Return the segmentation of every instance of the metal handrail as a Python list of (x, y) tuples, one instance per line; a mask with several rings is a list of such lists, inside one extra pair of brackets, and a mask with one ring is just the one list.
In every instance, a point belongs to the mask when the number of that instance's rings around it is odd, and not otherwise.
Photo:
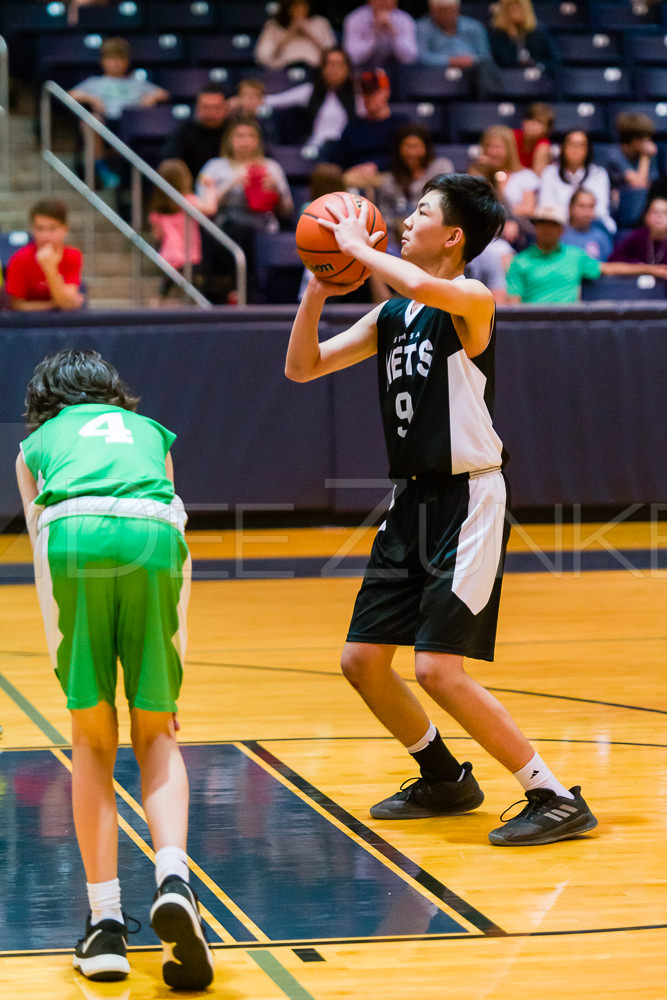
[[(140, 173), (165, 193), (191, 218), (233, 255), (236, 269), (238, 304), (244, 307), (247, 303), (247, 265), (245, 255), (241, 247), (187, 200), (123, 142), (53, 81), (47, 81), (42, 88), (40, 107), (42, 159), (82, 195), (85, 200), (109, 221), (139, 250), (191, 298), (205, 309), (212, 305), (181, 273), (170, 265), (137, 231), (142, 219), (142, 197)], [(132, 166), (132, 227), (94, 192), (94, 156), (91, 130), (98, 134)], [(52, 150), (51, 97), (55, 98), (86, 125), (84, 137), (85, 181), (81, 180)], [(50, 174), (45, 179), (46, 186), (50, 188)], [(188, 225), (185, 229), (187, 257)]]
[(7, 46), (4, 38), (0, 35), (0, 165), (0, 184), (10, 188), (10, 155), (9, 142), (10, 138), (9, 125), (9, 63)]

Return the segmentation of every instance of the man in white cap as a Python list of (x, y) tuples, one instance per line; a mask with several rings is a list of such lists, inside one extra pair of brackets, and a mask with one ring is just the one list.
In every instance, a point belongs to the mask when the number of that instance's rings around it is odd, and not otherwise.
[(561, 207), (553, 204), (540, 204), (536, 209), (531, 221), (534, 225), (536, 244), (516, 255), (510, 264), (507, 276), (507, 290), (510, 303), (566, 303), (578, 301), (581, 294), (581, 284), (584, 279), (595, 280), (602, 274), (611, 275), (635, 275), (646, 273), (662, 278), (667, 277), (667, 266), (614, 262), (600, 262), (592, 258), (580, 248), (562, 243), (561, 238), (566, 225), (565, 215)]

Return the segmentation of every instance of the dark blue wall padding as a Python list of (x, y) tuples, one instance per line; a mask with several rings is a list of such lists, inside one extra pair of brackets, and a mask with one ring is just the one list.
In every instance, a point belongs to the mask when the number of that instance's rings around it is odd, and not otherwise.
[[(94, 347), (115, 364), (131, 387), (142, 396), (140, 409), (179, 434), (173, 449), (178, 491), (192, 513), (249, 507), (337, 513), (368, 510), (387, 494), (386, 461), (378, 410), (375, 360), (304, 386), (286, 380), (283, 361), (294, 311), (293, 306), (187, 312), (152, 311), (34, 315), (0, 314), (0, 514), (4, 524), (20, 509), (12, 468), (21, 437), (24, 390), (34, 366), (44, 355), (67, 346)], [(667, 467), (664, 438), (667, 361), (667, 304), (647, 303), (499, 309), (496, 390), (496, 422), (511, 457), (508, 468), (515, 506), (619, 505), (667, 500)], [(334, 304), (325, 311), (320, 333), (324, 339), (353, 323), (363, 307)]]

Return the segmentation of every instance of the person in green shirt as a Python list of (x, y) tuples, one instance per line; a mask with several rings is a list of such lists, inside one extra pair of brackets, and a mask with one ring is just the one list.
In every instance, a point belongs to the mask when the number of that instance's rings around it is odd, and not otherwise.
[(667, 278), (667, 266), (619, 262), (597, 262), (580, 248), (561, 243), (561, 238), (566, 225), (565, 215), (559, 206), (544, 204), (537, 207), (531, 221), (534, 226), (536, 243), (516, 255), (511, 261), (507, 275), (507, 289), (509, 304), (528, 303), (569, 303), (579, 301), (581, 294), (581, 287), (583, 279), (596, 280), (602, 275), (637, 275), (647, 273), (660, 278)]
[(130, 971), (126, 950), (128, 928), (122, 910), (117, 866), (118, 824), (113, 778), (119, 728), (115, 704), (117, 661), (121, 661), (130, 713), (132, 745), (141, 771), (142, 797), (155, 852), (157, 890), (151, 909), (151, 925), (164, 944), (163, 973), (166, 984), (179, 989), (205, 989), (213, 979), (213, 961), (201, 922), (197, 898), (190, 886), (187, 853), (188, 779), (176, 736), (176, 700), (180, 691), (185, 640), (185, 615), (190, 585), (190, 558), (183, 534), (186, 518), (182, 503), (174, 492), (171, 446), (176, 436), (157, 422), (134, 412), (138, 402), (122, 383), (116, 370), (94, 350), (65, 350), (43, 360), (34, 371), (26, 393), (27, 423), (32, 432), (22, 443), (15, 468), (35, 559), (35, 577), (50, 655), (72, 716), (72, 799), (76, 833), (86, 875), (90, 909), (84, 937), (76, 944), (73, 966), (91, 980), (122, 980)]

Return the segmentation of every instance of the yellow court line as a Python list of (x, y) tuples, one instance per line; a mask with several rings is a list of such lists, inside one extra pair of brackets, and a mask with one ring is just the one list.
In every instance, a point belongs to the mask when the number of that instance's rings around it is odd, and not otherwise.
[(478, 935), (480, 929), (443, 901), (417, 882), (397, 865), (344, 824), (344, 823), (273, 768), (253, 751), (241, 743), (236, 742), (232, 744), (251, 759), (329, 822), (340, 830), (358, 845), (374, 857), (416, 891), (458, 922), (463, 923)]
[[(263, 942), (270, 941), (266, 936), (237, 905), (231, 898), (227, 896), (196, 862), (188, 854), (188, 867), (206, 886), (254, 936)], [(227, 944), (236, 944), (236, 939), (200, 901), (201, 915), (214, 932)], [(118, 816), (118, 825), (154, 864), (156, 855), (153, 850), (119, 813)], [(116, 792), (142, 820), (146, 821), (145, 812), (139, 803), (114, 779), (113, 785)], [(55, 757), (72, 773), (72, 764), (68, 757), (58, 748), (49, 748)]]

